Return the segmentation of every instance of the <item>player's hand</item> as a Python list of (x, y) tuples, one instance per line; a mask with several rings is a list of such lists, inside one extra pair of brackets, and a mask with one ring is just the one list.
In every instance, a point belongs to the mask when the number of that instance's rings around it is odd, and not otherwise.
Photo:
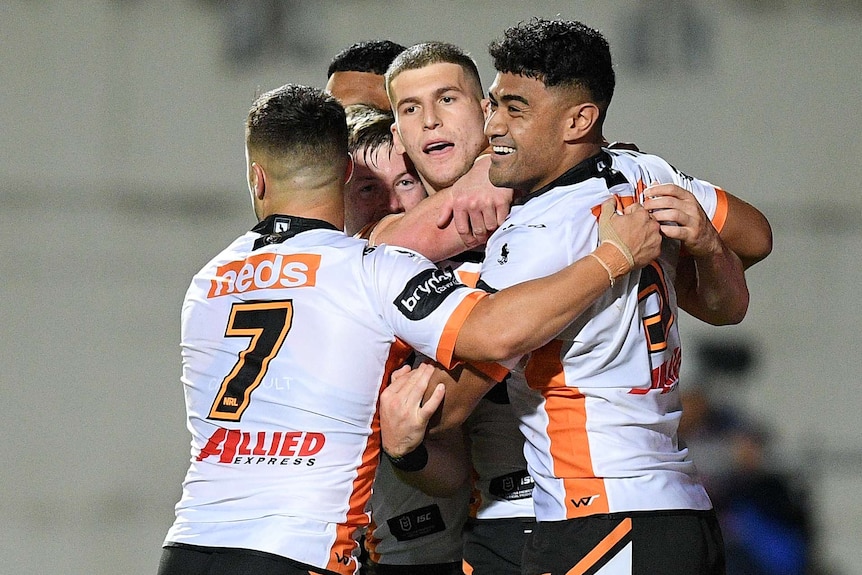
[(468, 248), (484, 244), (492, 232), (498, 228), (507, 217), (513, 196), (512, 189), (494, 187), (487, 176), (490, 165), (490, 156), (484, 155), (478, 158), (469, 172), (444, 192), (451, 194), (452, 199), (447, 210), (441, 213), (437, 223), (438, 227), (443, 228), (452, 223)]
[(380, 417), (382, 448), (389, 456), (400, 457), (416, 449), (423, 440), (430, 419), (442, 402), (445, 392), (445, 385), (439, 383), (427, 400), (423, 403), (423, 397), (434, 372), (434, 367), (429, 364), (421, 364), (413, 370), (408, 366), (404, 366), (393, 373), (391, 382), (381, 394), (379, 413)]
[(698, 201), (691, 192), (673, 184), (652, 185), (644, 191), (644, 207), (660, 222), (662, 234), (669, 238), (680, 240), (687, 252), (695, 257), (702, 257), (720, 252), (722, 248), (720, 236)]
[(616, 213), (616, 200), (612, 198), (602, 204), (602, 210), (600, 218), (600, 241), (604, 243), (612, 243), (625, 254), (627, 249), (630, 269), (638, 269), (650, 263), (660, 255), (662, 238), (660, 225), (642, 205), (635, 203), (628, 206), (622, 214)]

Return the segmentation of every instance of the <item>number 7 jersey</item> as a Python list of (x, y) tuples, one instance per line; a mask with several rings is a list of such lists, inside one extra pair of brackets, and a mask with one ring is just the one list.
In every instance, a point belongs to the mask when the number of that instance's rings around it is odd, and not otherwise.
[[(677, 241), (665, 240), (659, 260), (622, 278), (580, 316), (559, 337), (521, 360), (514, 368), (509, 385), (511, 403), (527, 441), (525, 448), (529, 471), (535, 482), (534, 501), (538, 521), (564, 520), (596, 514), (665, 509), (710, 509), (711, 503), (696, 476), (694, 465), (678, 446), (676, 432), (681, 411), (678, 384), (681, 349), (678, 330), (676, 296), (673, 285), (680, 246)], [(727, 204), (722, 191), (705, 182), (688, 178), (654, 155), (609, 150), (582, 162), (545, 188), (525, 197), (488, 241), (479, 283), (495, 290), (555, 272), (593, 251), (598, 244), (597, 207), (614, 195), (623, 206), (642, 199), (639, 193), (651, 183), (674, 183), (691, 191), (714, 222), (722, 218)]]
[(414, 252), (387, 247), (369, 248), (365, 241), (348, 237), (323, 222), (287, 216), (270, 216), (215, 257), (192, 280), (182, 308), (182, 376), (191, 442), (191, 463), (166, 543), (251, 549), (280, 555), (327, 572), (345, 574), (357, 571), (355, 532), (369, 522), (366, 507), (379, 455), (377, 397), (392, 370), (401, 365), (412, 347), (446, 365), (451, 361), (455, 338), (464, 318), (484, 293), (459, 284), (450, 270), (441, 270)]

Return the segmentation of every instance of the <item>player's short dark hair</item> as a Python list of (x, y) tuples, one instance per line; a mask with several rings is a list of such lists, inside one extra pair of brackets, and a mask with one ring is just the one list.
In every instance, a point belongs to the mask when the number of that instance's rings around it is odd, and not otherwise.
[(343, 49), (334, 56), (329, 65), (327, 73), (327, 78), (331, 77), (334, 72), (364, 72), (383, 75), (394, 58), (406, 48), (402, 45), (388, 40), (373, 40), (358, 42)]
[(394, 145), (393, 135), (390, 128), (394, 121), (393, 114), (389, 111), (380, 110), (375, 107), (363, 104), (355, 104), (346, 107), (347, 121), (349, 133), (348, 140), (349, 151), (354, 154), (361, 151), (366, 162), (374, 159), (376, 150), (384, 147), (389, 154)]
[(490, 43), (489, 50), (495, 68), (498, 72), (515, 74), (537, 79), (549, 87), (556, 86), (579, 88), (585, 90), (599, 107), (605, 110), (613, 97), (615, 78), (609, 44), (600, 32), (577, 21), (552, 20), (533, 18), (506, 29), (501, 37)]
[(323, 162), (332, 162), (334, 158), (347, 157), (348, 132), (344, 107), (325, 90), (300, 85), (288, 84), (265, 93), (255, 100), (248, 114), (246, 122), (246, 143), (249, 149), (273, 156), (301, 155)]
[(385, 76), (387, 93), (389, 93), (391, 81), (400, 73), (407, 70), (420, 69), (437, 63), (447, 63), (459, 65), (464, 70), (468, 77), (475, 81), (480, 97), (482, 93), (482, 84), (476, 63), (468, 53), (456, 45), (443, 42), (425, 42), (408, 47), (395, 58), (387, 71)]

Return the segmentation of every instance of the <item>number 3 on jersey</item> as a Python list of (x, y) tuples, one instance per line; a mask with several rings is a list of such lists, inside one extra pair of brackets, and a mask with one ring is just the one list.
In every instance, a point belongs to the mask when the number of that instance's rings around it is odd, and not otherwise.
[(655, 261), (643, 268), (641, 272), (638, 297), (642, 310), (642, 320), (649, 353), (663, 352), (667, 347), (668, 343), (667, 339), (669, 330), (674, 322), (674, 314), (670, 304), (668, 289), (662, 269)]
[(293, 307), (292, 300), (245, 303), (236, 303), (232, 306), (224, 337), (252, 337), (248, 347), (239, 354), (238, 360), (231, 371), (222, 382), (208, 417), (215, 420), (238, 421), (249, 404), (252, 392), (259, 386), (267, 370), (269, 362), (278, 352), (290, 330), (293, 316)]

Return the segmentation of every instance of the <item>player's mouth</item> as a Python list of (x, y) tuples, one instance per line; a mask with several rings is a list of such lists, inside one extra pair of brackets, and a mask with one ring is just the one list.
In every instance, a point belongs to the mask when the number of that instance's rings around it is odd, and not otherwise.
[(495, 154), (498, 155), (503, 156), (511, 154), (515, 152), (515, 149), (511, 147), (498, 145), (494, 145), (492, 148)]
[(454, 148), (454, 143), (446, 141), (436, 141), (426, 144), (423, 148), (423, 153), (433, 155), (443, 153), (449, 149)]

